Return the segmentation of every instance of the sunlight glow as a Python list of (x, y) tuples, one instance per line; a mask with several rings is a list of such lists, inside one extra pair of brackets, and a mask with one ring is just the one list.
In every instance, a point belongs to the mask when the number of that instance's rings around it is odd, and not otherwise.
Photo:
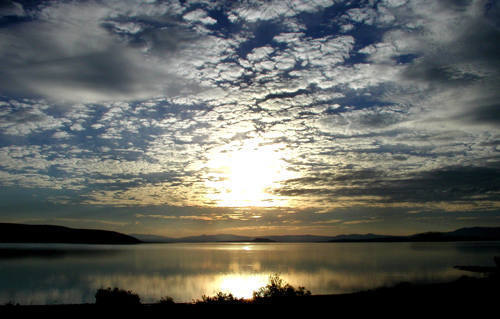
[(234, 297), (239, 298), (252, 298), (253, 292), (266, 285), (268, 280), (269, 276), (265, 274), (261, 274), (259, 275), (227, 275), (222, 277), (219, 287), (222, 292), (228, 293), (232, 293)]
[(210, 177), (206, 184), (213, 192), (207, 195), (209, 199), (216, 202), (218, 206), (231, 207), (273, 207), (286, 204), (286, 200), (271, 193), (272, 189), (280, 186), (280, 182), (295, 176), (293, 172), (287, 170), (285, 166), (283, 146), (279, 144), (263, 145), (262, 140), (258, 139), (254, 139), (245, 143), (242, 147), (233, 151), (229, 150), (223, 152), (219, 151), (214, 154), (208, 164), (210, 172)]

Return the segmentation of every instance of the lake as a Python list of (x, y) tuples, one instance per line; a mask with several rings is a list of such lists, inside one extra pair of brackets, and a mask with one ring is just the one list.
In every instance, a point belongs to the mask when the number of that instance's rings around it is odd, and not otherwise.
[(415, 282), (441, 282), (453, 280), (461, 276), (474, 274), (454, 269), (454, 265), (471, 265), (494, 266), (493, 256), (500, 255), (500, 242), (455, 242), (451, 243), (205, 243), (147, 244), (118, 246), (104, 245), (34, 244), (0, 244), (0, 305), (9, 302), (27, 304), (93, 303), (96, 290), (100, 288), (117, 287), (138, 293), (143, 302), (158, 302), (161, 297), (170, 296), (177, 302), (189, 302), (204, 295), (213, 295), (218, 291), (229, 292), (238, 297), (251, 297), (252, 292), (265, 285), (270, 274), (277, 273), (293, 286), (304, 286), (314, 294), (328, 294), (352, 292), (396, 284), (403, 281)]

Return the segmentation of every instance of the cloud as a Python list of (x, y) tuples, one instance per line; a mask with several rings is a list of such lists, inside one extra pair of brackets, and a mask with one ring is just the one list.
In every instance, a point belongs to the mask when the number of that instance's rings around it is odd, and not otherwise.
[[(0, 51), (0, 86), (4, 94), (19, 94), (31, 96), (42, 96), (56, 101), (77, 102), (98, 102), (119, 99), (140, 99), (163, 95), (179, 95), (187, 86), (193, 90), (197, 87), (171, 70), (171, 65), (180, 62), (172, 58), (172, 54), (184, 40), (178, 37), (188, 34), (189, 30), (163, 28), (159, 29), (144, 28), (137, 24), (115, 24), (115, 32), (108, 32), (106, 21), (114, 16), (113, 8), (100, 6), (92, 2), (83, 4), (70, 3), (64, 4), (55, 2), (42, 8), (31, 20), (5, 28), (0, 31), (0, 41), (3, 45)], [(135, 36), (135, 43), (125, 43), (117, 33)], [(162, 56), (156, 56), (160, 51)], [(137, 46), (142, 42), (144, 46)]]
[(8, 0), (3, 2), (0, 5), (0, 19), (6, 17), (22, 17), (26, 15), (26, 13), (23, 7), (23, 5), (17, 2)]
[[(422, 94), (411, 101), (414, 106), (419, 105), (428, 110), (422, 116), (422, 123), (433, 117), (441, 117), (443, 122), (451, 120), (458, 125), (476, 125), (495, 123), (498, 117), (494, 109), (495, 101), (498, 97), (498, 93), (494, 86), (500, 73), (500, 48), (499, 44), (500, 30), (497, 24), (500, 10), (495, 2), (489, 5), (484, 1), (468, 1), (450, 4), (442, 3), (434, 3), (430, 5), (421, 5), (417, 2), (410, 2), (410, 6), (405, 7), (405, 14), (398, 18), (398, 23), (407, 27), (385, 33), (382, 42), (374, 44), (359, 51), (367, 54), (370, 61), (381, 64), (397, 64), (399, 57), (411, 56), (413, 60), (398, 73), (396, 78), (401, 79), (401, 84), (409, 86), (401, 93), (406, 95), (417, 86)], [(437, 105), (441, 108), (429, 109), (426, 105)], [(401, 12), (402, 8), (397, 8), (396, 12)]]
[(211, 25), (216, 23), (217, 21), (207, 15), (206, 11), (199, 9), (186, 13), (183, 17), (184, 19), (190, 22), (197, 22), (199, 23)]
[(60, 128), (65, 124), (65, 120), (57, 118), (47, 113), (48, 105), (44, 103), (35, 103), (33, 104), (12, 100), (3, 104), (4, 106), (2, 117), (0, 120), (0, 131), (4, 134), (16, 136), (26, 136), (33, 133)]
[(60, 139), (65, 139), (70, 137), (71, 135), (64, 131), (59, 131), (55, 132), (52, 136), (53, 138)]
[(250, 1), (244, 5), (236, 5), (231, 12), (233, 22), (238, 18), (250, 23), (254, 23), (260, 21), (271, 20), (279, 18), (293, 17), (302, 13), (312, 13), (333, 5), (335, 1), (329, 0), (316, 0), (308, 1), (304, 0), (289, 2), (282, 2), (284, 1), (268, 1), (264, 2), (256, 1)]
[[(0, 182), (3, 188), (50, 193), (46, 201), (83, 208), (105, 207), (118, 209), (150, 226), (157, 222), (214, 225), (213, 220), (240, 230), (244, 227), (295, 228), (328, 230), (371, 219), (370, 210), (449, 212), (467, 211), (487, 214), (498, 210), (498, 101), (499, 51), (498, 3), (481, 1), (448, 2), (389, 0), (372, 3), (323, 1), (167, 2), (62, 2), (56, 1), (22, 6), (10, 1), (0, 18)], [(270, 204), (284, 207), (245, 213), (225, 211), (211, 195), (224, 193), (213, 184), (229, 179), (229, 169), (214, 165), (251, 144), (257, 152), (270, 148), (279, 160), (282, 177), (264, 190)], [(162, 207), (188, 208), (193, 211), (168, 215)], [(363, 214), (345, 217), (339, 211), (361, 209)]]
[(312, 222), (315, 224), (337, 224), (342, 222), (342, 220), (340, 219), (331, 219), (333, 220), (320, 221)]
[(421, 172), (399, 177), (393, 176), (386, 176), (387, 172), (380, 170), (345, 170), (345, 174), (328, 174), (312, 177), (289, 180), (285, 183), (287, 187), (275, 190), (282, 196), (298, 196), (327, 197), (336, 202), (340, 197), (346, 200), (356, 201), (358, 197), (367, 207), (376, 203), (417, 203), (450, 203), (450, 210), (462, 210), (459, 206), (451, 208), (453, 202), (473, 203), (480, 198), (486, 202), (490, 201), (493, 206), (487, 205), (483, 209), (497, 209), (500, 202), (500, 171), (494, 167), (447, 167), (434, 170)]
[(380, 219), (366, 219), (364, 220), (357, 220), (345, 221), (344, 224), (347, 225), (354, 225), (370, 223), (375, 223), (383, 221)]
[(175, 219), (179, 217), (177, 216), (164, 215), (152, 214), (135, 214), (135, 217), (140, 218), (146, 218), (163, 219)]

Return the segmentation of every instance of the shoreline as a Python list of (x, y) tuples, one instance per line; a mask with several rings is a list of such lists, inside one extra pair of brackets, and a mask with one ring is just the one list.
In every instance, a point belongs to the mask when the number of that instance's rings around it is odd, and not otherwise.
[(235, 311), (241, 311), (257, 315), (276, 311), (280, 313), (286, 312), (292, 314), (296, 311), (307, 309), (314, 311), (334, 311), (345, 313), (369, 314), (373, 312), (380, 312), (395, 313), (412, 309), (413, 312), (426, 313), (430, 311), (447, 313), (451, 312), (480, 311), (496, 308), (500, 276), (497, 273), (480, 278), (464, 276), (452, 282), (425, 284), (419, 284), (403, 282), (392, 287), (385, 287), (352, 293), (277, 298), (269, 302), (252, 302), (219, 304), (215, 303), (152, 303), (133, 305), (66, 304), (46, 305), (0, 305), (0, 315), (30, 314), (68, 315), (123, 314), (130, 313), (155, 316), (174, 313), (197, 314), (225, 314)]

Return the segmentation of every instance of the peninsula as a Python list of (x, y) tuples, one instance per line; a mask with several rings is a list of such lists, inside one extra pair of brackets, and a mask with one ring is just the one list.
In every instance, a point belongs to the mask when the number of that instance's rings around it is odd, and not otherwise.
[(112, 231), (88, 229), (76, 229), (67, 227), (50, 225), (32, 225), (8, 223), (0, 223), (0, 243), (59, 243), (82, 244), (137, 244), (142, 242), (135, 237)]

